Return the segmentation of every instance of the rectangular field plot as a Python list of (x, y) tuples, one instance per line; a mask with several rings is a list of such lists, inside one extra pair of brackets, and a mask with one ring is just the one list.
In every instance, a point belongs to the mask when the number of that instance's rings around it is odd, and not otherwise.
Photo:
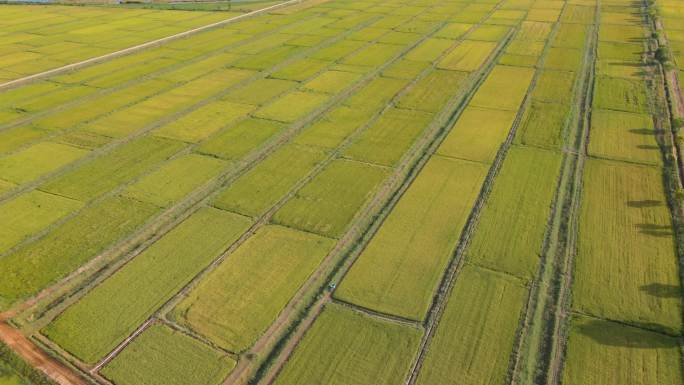
[(473, 24), (457, 23), (448, 23), (433, 35), (436, 37), (446, 39), (457, 39), (463, 36), (467, 31), (473, 27)]
[(441, 110), (450, 99), (461, 91), (461, 86), (467, 78), (467, 74), (462, 72), (435, 70), (416, 82), (397, 102), (397, 107), (413, 110), (431, 112), (437, 112)]
[(66, 103), (95, 93), (97, 91), (94, 87), (80, 86), (72, 86), (70, 87), (63, 87), (54, 92), (39, 96), (28, 100), (24, 102), (14, 104), (13, 107), (18, 110), (31, 113), (35, 113), (48, 110)]
[(563, 136), (565, 132), (565, 128), (570, 114), (570, 107), (564, 104), (540, 102), (533, 100), (528, 106), (524, 113), (523, 118), (516, 132), (516, 142), (523, 144), (537, 146), (547, 148), (560, 148), (563, 143)]
[(190, 82), (156, 95), (143, 101), (100, 118), (86, 124), (85, 130), (103, 135), (117, 138), (126, 136), (137, 132), (164, 117), (175, 114), (186, 109), (190, 106), (223, 90), (243, 80), (254, 73), (247, 71), (235, 69), (223, 69), (203, 76)]
[(602, 24), (599, 33), (599, 41), (604, 42), (608, 42), (612, 41), (617, 42), (629, 42), (636, 43), (644, 40), (646, 31), (641, 25), (628, 25), (606, 24)]
[(28, 183), (62, 167), (87, 155), (89, 151), (75, 147), (53, 142), (41, 142), (4, 157), (0, 157), (0, 179), (18, 184)]
[(328, 304), (300, 343), (273, 384), (277, 385), (312, 384), (341, 385), (395, 385), (403, 382), (408, 374), (410, 364), (418, 348), (420, 333), (418, 329), (375, 319), (361, 314), (340, 305)]
[(229, 101), (230, 102), (260, 106), (291, 89), (298, 83), (296, 82), (278, 79), (259, 79), (231, 91), (221, 99)]
[(81, 148), (88, 150), (98, 149), (111, 142), (111, 138), (79, 130), (66, 132), (54, 138), (56, 142)]
[(113, 349), (195, 276), (241, 235), (250, 225), (250, 221), (245, 217), (212, 208), (204, 208), (194, 214), (160, 239), (69, 308), (43, 330), (44, 334), (74, 355), (89, 363), (94, 363)]
[(374, 111), (359, 111), (346, 106), (340, 106), (328, 112), (318, 120), (295, 137), (294, 141), (301, 144), (327, 148), (332, 149), (340, 145), (345, 139), (371, 119)]
[(35, 293), (68, 274), (95, 256), (107, 247), (129, 234), (155, 214), (158, 210), (151, 205), (120, 197), (113, 197), (86, 208), (78, 214), (50, 232), (41, 239), (20, 248), (15, 252), (0, 258), (0, 274), (3, 278), (0, 282), (0, 308)]
[(320, 149), (294, 144), (282, 147), (256, 166), (252, 170), (235, 181), (217, 196), (213, 203), (217, 207), (250, 216), (258, 216), (263, 214), (289, 192), (294, 185), (314, 169), (316, 165), (325, 159), (326, 153)]
[(640, 113), (643, 112), (649, 112), (649, 104), (647, 92), (645, 85), (642, 80), (634, 80), (606, 77), (597, 77), (594, 99), (593, 100), (594, 108)]
[(83, 203), (67, 198), (35, 190), (21, 195), (0, 205), (0, 254), (56, 221), (81, 207)]
[(589, 160), (586, 165), (583, 192), (583, 200), (579, 227), (578, 254), (575, 259), (573, 298), (573, 308), (600, 317), (631, 323), (653, 329), (679, 333), (681, 329), (681, 302), (679, 296), (669, 296), (659, 295), (658, 288), (670, 288), (674, 292), (679, 292), (680, 287), (674, 250), (672, 225), (663, 187), (661, 169), (654, 167), (600, 160)]
[(536, 58), (540, 57), (543, 53), (545, 45), (545, 41), (531, 41), (519, 39), (514, 39), (506, 46), (505, 52), (511, 54), (529, 56)]
[(233, 352), (240, 352), (250, 347), (276, 318), (299, 288), (332, 248), (334, 244), (333, 240), (315, 235), (279, 226), (270, 225), (261, 229), (230, 255), (192, 290), (173, 312), (173, 318), (178, 322), (209, 338), (218, 345)]
[(271, 74), (270, 76), (277, 79), (280, 79), (296, 81), (303, 81), (315, 75), (327, 67), (330, 63), (326, 61), (304, 58), (291, 63)]
[(535, 67), (540, 59), (535, 56), (505, 53), (501, 55), (498, 61), (498, 64), (513, 66), (518, 67)]
[(420, 62), (432, 62), (438, 58), (454, 44), (451, 40), (445, 39), (437, 39), (431, 38), (424, 41), (405, 55), (404, 58), (408, 60)]
[(143, 76), (159, 71), (167, 69), (172, 66), (177, 65), (179, 61), (175, 59), (161, 57), (144, 63), (137, 63), (129, 68), (122, 69), (88, 80), (85, 84), (96, 87), (105, 88), (114, 87), (118, 85)]
[(571, 71), (577, 71), (581, 65), (584, 52), (579, 49), (553, 47), (549, 49), (544, 62), (544, 68), (548, 70)]
[(217, 176), (227, 163), (212, 157), (191, 154), (169, 161), (152, 173), (145, 176), (134, 184), (127, 188), (123, 194), (129, 197), (161, 207), (167, 207)]
[(383, 43), (395, 44), (402, 45), (408, 45), (417, 41), (421, 38), (421, 35), (416, 33), (400, 32), (393, 31), (386, 34), (378, 39), (378, 42)]
[(471, 101), (470, 105), (478, 107), (517, 111), (525, 96), (534, 75), (534, 69), (528, 68), (503, 66), (497, 64), (484, 82), (480, 87)]
[(191, 143), (195, 143), (205, 139), (222, 128), (238, 120), (246, 117), (255, 107), (247, 104), (240, 104), (223, 101), (215, 101), (199, 108), (157, 129), (153, 133), (154, 135), (187, 142)]
[[(56, 83), (44, 81), (39, 81), (34, 83), (28, 84), (22, 87), (13, 88), (0, 93), (0, 108), (15, 107), (20, 102), (31, 100), (42, 95), (47, 94), (56, 90), (61, 86)], [(6, 39), (6, 34), (2, 36)]]
[(623, 78), (638, 81), (642, 79), (642, 77), (645, 73), (645, 66), (638, 62), (632, 63), (607, 60), (600, 60), (596, 62), (597, 68), (596, 72), (600, 76)]
[(599, 42), (598, 47), (598, 59), (605, 61), (619, 61), (631, 63), (640, 63), (643, 50), (643, 46), (640, 44), (636, 44), (620, 42)]
[(391, 78), (402, 79), (410, 80), (416, 78), (421, 72), (430, 67), (429, 63), (404, 59), (401, 59), (396, 61), (392, 64), (382, 71), (382, 76)]
[(86, 163), (41, 186), (41, 190), (85, 201), (92, 199), (140, 175), (165, 160), (183, 147), (183, 143), (160, 138), (145, 137), (127, 144), (122, 145), (111, 152)]
[[(0, 29), (4, 32), (3, 41), (0, 45), (0, 54), (3, 58), (4, 67), (16, 71), (15, 75), (7, 77), (7, 81), (24, 75), (29, 75), (135, 45), (220, 20), (226, 19), (237, 14), (233, 13), (184, 12), (118, 8), (82, 7), (77, 9), (63, 6), (47, 7), (43, 6), (31, 7), (15, 5), (5, 5), (3, 10), (8, 16), (0, 22)], [(17, 55), (13, 50), (17, 43), (30, 46), (31, 51), (23, 51), (25, 55)]]
[(291, 123), (305, 117), (324, 104), (331, 96), (320, 93), (296, 91), (285, 95), (268, 105), (257, 110), (254, 114), (255, 117), (283, 122), (287, 123)]
[(284, 129), (285, 125), (281, 123), (273, 121), (260, 119), (248, 118), (231, 127), (223, 130), (200, 145), (197, 149), (198, 152), (215, 156), (224, 159), (238, 159), (259, 148), (266, 142)]
[(441, 69), (457, 71), (464, 71), (469, 72), (474, 71), (481, 67), (494, 51), (498, 43), (489, 42), (465, 40), (450, 52), (438, 63), (437, 67)]
[(403, 79), (382, 78), (375, 79), (367, 84), (344, 102), (345, 105), (355, 109), (368, 110), (376, 110), (383, 107), (401, 90), (409, 83)]
[(344, 156), (350, 158), (380, 165), (391, 166), (395, 165), (430, 123), (433, 117), (431, 113), (393, 108), (386, 112), (360, 135), (356, 141), (345, 150)]
[(328, 165), (321, 173), (317, 175), (295, 194), (280, 210), (276, 212), (273, 219), (277, 223), (335, 238), (340, 237), (357, 212), (369, 198), (389, 173), (387, 169), (347, 160), (336, 160)]
[(327, 71), (316, 77), (303, 85), (303, 88), (312, 91), (333, 94), (337, 93), (345, 89), (355, 82), (360, 78), (360, 75), (355, 73), (330, 70), (332, 71)]
[(136, 84), (104, 95), (96, 95), (83, 102), (40, 118), (33, 120), (33, 124), (47, 130), (70, 130), (74, 128), (78, 125), (92, 120), (143, 100), (170, 88), (173, 84), (167, 81), (156, 79), (151, 79)]
[(336, 61), (348, 55), (366, 45), (366, 43), (361, 41), (343, 40), (337, 42), (323, 48), (319, 49), (315, 52), (308, 56), (316, 59), (332, 61)]
[(507, 374), (511, 354), (522, 310), (526, 300), (527, 290), (521, 283), (512, 277), (466, 265), (457, 277), (456, 282), (427, 353), (416, 383), (420, 385), (465, 385), (500, 384), (504, 382)]
[(572, 102), (573, 95), (572, 91), (576, 76), (573, 72), (547, 70), (540, 73), (534, 90), (532, 94), (532, 98), (537, 101), (568, 104)]
[[(204, 76), (214, 71), (223, 71), (228, 65), (236, 60), (239, 56), (235, 54), (227, 53), (220, 53), (222, 54), (213, 55), (209, 57), (180, 66), (176, 66), (172, 69), (168, 71), (163, 71), (157, 78), (176, 84), (182, 83), (199, 79)], [(170, 54), (179, 59), (182, 59), (182, 53), (176, 51)], [(189, 59), (194, 59), (194, 55)]]
[(375, 44), (369, 46), (361, 49), (345, 58), (342, 62), (344, 64), (359, 65), (373, 67), (377, 67), (399, 54), (404, 47), (399, 45), (375, 43)]
[(340, 299), (382, 312), (420, 321), (424, 318), (436, 289), (454, 249), (487, 173), (487, 166), (476, 163), (444, 158), (436, 156), (429, 162), (399, 201), (369, 244), (356, 261), (334, 295)]
[(675, 385), (681, 383), (682, 374), (679, 341), (675, 338), (618, 323), (587, 317), (573, 316), (571, 325), (563, 378), (563, 383), (567, 385), (576, 385), (610, 383), (629, 385)]
[(468, 35), (468, 39), (478, 41), (482, 41), (497, 42), (503, 39), (508, 33), (511, 29), (505, 26), (491, 25), (482, 25), (476, 29)]
[(661, 164), (661, 153), (656, 138), (653, 123), (653, 118), (649, 115), (606, 110), (595, 110), (592, 115), (591, 132), (591, 138), (588, 151), (591, 155), (608, 158), (642, 163)]
[(554, 152), (527, 147), (514, 146), (510, 149), (496, 178), (490, 194), (481, 213), (476, 229), (466, 253), (469, 262), (514, 275), (526, 279), (531, 279), (536, 274), (543, 240), (560, 169), (560, 155)]
[(236, 364), (234, 359), (199, 342), (192, 338), (161, 324), (153, 324), (140, 335), (108, 364), (103, 368), (102, 372), (105, 377), (120, 385), (185, 385), (191, 383), (195, 385), (218, 385), (232, 370)]
[(479, 108), (468, 105), (436, 152), (439, 154), (456, 158), (491, 163), (500, 147), (508, 135), (516, 115), (515, 111), (509, 111)]
[(0, 155), (10, 151), (16, 151), (21, 147), (44, 137), (51, 133), (48, 131), (30, 124), (28, 125), (22, 125), (6, 129), (0, 131)]
[(545, 41), (551, 32), (553, 24), (552, 23), (542, 22), (526, 21), (521, 24), (520, 30), (516, 33), (516, 39), (524, 40), (529, 41)]
[(239, 59), (235, 61), (232, 65), (238, 68), (260, 71), (270, 68), (280, 63), (297, 54), (297, 52), (302, 50), (304, 48), (284, 45), (279, 47), (271, 48), (264, 52), (260, 52), (255, 55), (244, 55)]
[(594, 16), (596, 9), (594, 6), (579, 4), (567, 4), (561, 16), (560, 21), (564, 23), (591, 24), (594, 20)]

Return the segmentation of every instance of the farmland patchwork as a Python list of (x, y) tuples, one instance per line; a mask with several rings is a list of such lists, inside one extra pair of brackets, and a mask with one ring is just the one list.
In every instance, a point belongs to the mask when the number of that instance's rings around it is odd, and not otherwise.
[[(585, 384), (673, 385), (682, 383), (681, 180), (680, 127), (684, 109), (678, 80), (684, 60), (684, 7), (675, 0), (632, 2), (624, 0), (302, 0), (250, 16), (244, 13), (280, 2), (95, 5), (0, 5), (0, 211), (0, 318), (56, 367), (92, 383), (121, 385), (316, 384), (342, 385)], [(237, 20), (130, 53), (3, 88), (1, 84), (241, 15)], [(0, 355), (0, 381), (22, 377), (20, 372)]]

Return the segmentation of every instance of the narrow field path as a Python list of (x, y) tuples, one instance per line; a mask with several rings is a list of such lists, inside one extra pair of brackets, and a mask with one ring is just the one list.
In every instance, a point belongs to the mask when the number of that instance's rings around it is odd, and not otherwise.
[(580, 72), (578, 89), (575, 97), (576, 117), (570, 121), (566, 127), (567, 133), (563, 150), (564, 154), (553, 209), (549, 217), (548, 230), (541, 253), (542, 257), (539, 270), (530, 290), (526, 313), (522, 321), (521, 329), (511, 368), (511, 385), (546, 382), (550, 372), (552, 378), (560, 372), (561, 351), (553, 341), (560, 341), (562, 337), (561, 326), (567, 314), (562, 307), (562, 301), (566, 298), (569, 287), (562, 287), (563, 283), (569, 280), (569, 261), (574, 239), (572, 234), (576, 225), (569, 216), (579, 204), (579, 189), (581, 185), (584, 159), (587, 153), (587, 144), (595, 74), (595, 62), (597, 55), (598, 32), (600, 3), (596, 3), (596, 14), (587, 37), (585, 54)]
[(11, 88), (17, 87), (40, 79), (89, 66), (111, 59), (133, 53), (186, 37), (231, 23), (263, 13), (282, 7), (304, 1), (302, 0), (290, 0), (270, 6), (210, 24), (172, 35), (106, 54), (38, 73), (9, 81), (4, 83), (0, 83), (0, 91)]
[[(521, 125), (527, 109), (530, 103), (530, 96), (536, 87), (537, 82), (546, 57), (561, 23), (557, 22), (554, 26), (551, 33), (547, 36), (543, 51), (536, 65), (537, 71), (517, 112), (516, 118), (505, 141), (501, 146), (491, 166), (476, 202), (474, 204), (467, 222), (462, 232), (456, 249), (453, 253), (450, 264), (444, 274), (440, 285), (425, 322), (425, 332), (419, 349), (418, 356), (405, 385), (412, 385), (416, 384), (426, 356), (447, 305), (449, 297), (461, 271), (466, 262), (464, 256), (473, 235), (477, 229), (480, 215), (492, 189), (495, 180), (503, 164), (509, 149), (512, 145), (518, 129)], [(531, 301), (527, 300), (523, 311), (528, 311)], [(518, 359), (511, 361), (514, 368), (518, 363)], [(511, 382), (510, 375), (506, 382)], [(511, 353), (516, 354), (515, 350)]]
[[(282, 349), (281, 353), (275, 362), (271, 365), (279, 370), (270, 370), (262, 377), (260, 382), (264, 384), (272, 384), (287, 360), (292, 354), (300, 341), (311, 327), (322, 311), (324, 306), (331, 300), (331, 293), (326, 291), (325, 295), (321, 296), (314, 304), (308, 314), (294, 334), (286, 343)], [(232, 382), (226, 381), (224, 385), (231, 383)]]
[(11, 348), (17, 354), (29, 364), (44, 373), (55, 382), (61, 385), (88, 385), (89, 383), (84, 380), (70, 369), (47, 354), (18, 330), (8, 324), (0, 317), (0, 340)]

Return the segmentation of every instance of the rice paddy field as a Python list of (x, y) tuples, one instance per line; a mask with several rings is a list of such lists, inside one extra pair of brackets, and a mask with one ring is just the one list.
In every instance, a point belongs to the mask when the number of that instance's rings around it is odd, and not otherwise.
[(100, 7), (37, 6), (5, 5), (3, 9), (3, 19), (0, 23), (0, 36), (2, 40), (0, 44), (0, 81), (12, 80), (94, 57), (222, 20), (231, 16), (231, 14), (203, 12), (168, 12), (163, 10), (123, 9), (118, 10)]
[[(682, 278), (684, 206), (675, 75), (684, 61), (683, 6), (676, 1), (580, 0), (270, 0), (257, 2), (105, 5), (0, 4), (0, 164), (0, 342), (0, 385), (84, 384), (123, 385), (425, 385), (578, 384), (684, 385)], [(118, 51), (187, 31), (187, 35), (122, 53)], [(657, 46), (669, 46), (669, 63), (656, 61)], [(91, 63), (61, 68), (93, 58)]]

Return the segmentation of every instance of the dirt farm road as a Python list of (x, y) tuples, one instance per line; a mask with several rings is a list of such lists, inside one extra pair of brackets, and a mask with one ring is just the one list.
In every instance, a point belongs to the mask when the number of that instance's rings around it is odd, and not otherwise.
[(12, 349), (16, 353), (32, 366), (40, 370), (57, 383), (61, 385), (88, 385), (88, 383), (76, 374), (69, 368), (51, 357), (42, 350), (26, 337), (18, 330), (7, 324), (4, 320), (0, 319), (0, 339)]

